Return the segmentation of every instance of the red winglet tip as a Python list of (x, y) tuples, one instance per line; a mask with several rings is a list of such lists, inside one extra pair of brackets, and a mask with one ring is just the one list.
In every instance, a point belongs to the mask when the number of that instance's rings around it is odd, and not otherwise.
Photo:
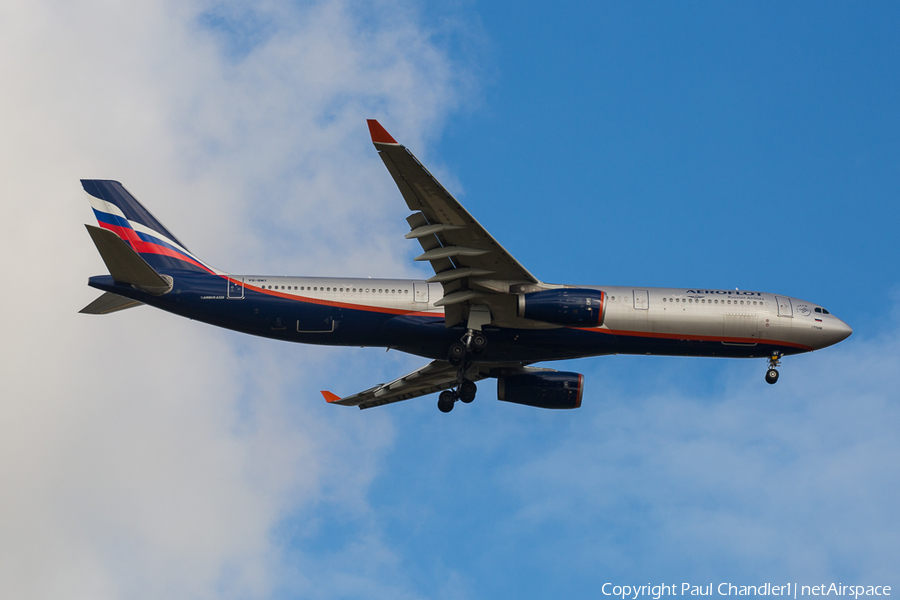
[(328, 391), (321, 391), (322, 394), (328, 403), (333, 403), (341, 399), (340, 398), (340, 397)]
[(391, 136), (377, 120), (369, 119), (367, 122), (373, 143), (397, 144), (396, 140)]

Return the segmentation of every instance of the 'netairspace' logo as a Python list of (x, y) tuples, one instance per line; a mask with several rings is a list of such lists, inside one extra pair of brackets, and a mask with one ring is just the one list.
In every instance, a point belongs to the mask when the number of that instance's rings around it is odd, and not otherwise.
[(782, 596), (796, 598), (800, 596), (845, 596), (857, 599), (861, 596), (891, 596), (891, 586), (844, 585), (840, 583), (813, 585), (801, 585), (794, 583), (779, 585), (768, 583), (756, 586), (738, 585), (730, 583), (695, 585), (689, 583), (675, 584), (649, 584), (636, 586), (605, 583), (601, 589), (602, 595), (619, 597), (625, 600), (636, 600), (642, 596), (658, 600), (665, 596), (709, 596), (713, 595), (728, 596)]

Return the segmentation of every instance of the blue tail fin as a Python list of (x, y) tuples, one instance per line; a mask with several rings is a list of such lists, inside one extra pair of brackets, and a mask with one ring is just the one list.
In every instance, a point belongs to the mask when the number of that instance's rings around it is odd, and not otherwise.
[(122, 239), (150, 265), (157, 270), (178, 269), (193, 270), (214, 273), (218, 273), (195, 256), (117, 181), (107, 180), (80, 180), (87, 194), (100, 227), (112, 231)]

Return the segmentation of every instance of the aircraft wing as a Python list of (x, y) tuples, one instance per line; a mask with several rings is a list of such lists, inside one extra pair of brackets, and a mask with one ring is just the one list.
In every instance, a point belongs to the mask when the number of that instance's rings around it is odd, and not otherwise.
[[(379, 406), (430, 394), (456, 386), (458, 367), (441, 360), (436, 360), (410, 373), (390, 382), (378, 385), (362, 392), (341, 398), (331, 392), (323, 391), (322, 394), (329, 403), (350, 406), (358, 406), (363, 409)], [(490, 377), (487, 365), (474, 364), (467, 369), (466, 377), (472, 381), (477, 381)], [(516, 367), (521, 367), (517, 362)]]
[(540, 281), (504, 249), (432, 175), (407, 148), (400, 144), (376, 120), (368, 120), (373, 143), (413, 214), (407, 220), (412, 230), (405, 237), (418, 240), (424, 252), (415, 261), (429, 261), (436, 274), (427, 281), (442, 283), (445, 296), (434, 305), (445, 307), (446, 323), (448, 327), (460, 322), (469, 317), (469, 308), (481, 304), (489, 307), (495, 321), (515, 318), (515, 298), (511, 294), (511, 288), (517, 291), (523, 287), (540, 285)]

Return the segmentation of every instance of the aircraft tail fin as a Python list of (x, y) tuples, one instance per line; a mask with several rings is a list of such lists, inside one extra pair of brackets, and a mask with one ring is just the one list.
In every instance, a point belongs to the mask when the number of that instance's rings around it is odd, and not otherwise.
[(172, 280), (160, 274), (137, 252), (118, 235), (112, 231), (91, 225), (85, 225), (88, 231), (110, 273), (114, 280), (121, 283), (130, 284), (144, 291), (157, 295), (167, 293), (172, 287)]
[[(100, 227), (113, 233), (142, 258), (147, 264), (158, 270), (176, 269), (201, 271), (211, 273), (216, 272), (195, 256), (160, 222), (117, 181), (107, 180), (83, 179), (81, 183), (88, 197)], [(97, 244), (97, 239), (92, 232), (92, 237)]]
[(142, 302), (128, 298), (109, 292), (105, 293), (83, 308), (79, 313), (104, 315), (142, 305)]

